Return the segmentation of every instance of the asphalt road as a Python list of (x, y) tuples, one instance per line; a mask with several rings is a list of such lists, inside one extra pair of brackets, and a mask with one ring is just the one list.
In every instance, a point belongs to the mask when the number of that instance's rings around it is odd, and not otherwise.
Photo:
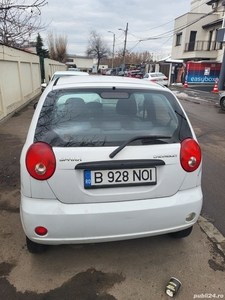
[[(24, 232), (21, 225), (19, 213), (20, 195), (20, 179), (19, 160), (21, 151), (33, 113), (33, 102), (5, 122), (0, 124), (0, 284), (0, 300), (65, 300), (69, 299), (84, 300), (148, 300), (169, 299), (165, 292), (165, 288), (172, 276), (178, 278), (183, 284), (174, 298), (184, 300), (202, 298), (225, 298), (225, 292), (225, 240), (207, 220), (201, 217), (189, 237), (181, 240), (172, 239), (166, 235), (136, 240), (107, 243), (83, 245), (66, 245), (50, 247), (48, 251), (40, 255), (32, 255), (27, 251)], [(218, 166), (224, 167), (224, 158), (214, 157), (214, 152), (219, 153), (218, 148), (224, 145), (224, 139), (221, 133), (221, 145), (216, 132), (220, 126), (220, 118), (225, 117), (213, 103), (203, 102), (199, 103), (195, 98), (191, 100), (186, 91), (180, 90), (181, 102), (186, 108), (203, 148), (206, 171), (203, 180), (203, 186), (204, 194), (211, 193), (212, 188), (210, 186), (206, 189), (210, 182), (214, 183), (213, 192), (215, 197), (221, 194), (217, 184), (218, 178)], [(222, 211), (223, 207), (223, 197), (216, 203), (210, 196), (206, 202), (210, 203)], [(223, 251), (218, 250), (219, 240)], [(213, 114), (213, 121), (206, 121)], [(209, 131), (209, 146), (206, 136)], [(213, 124), (213, 130), (209, 130)]]
[(195, 84), (195, 85), (188, 84), (188, 88), (191, 89), (198, 91), (202, 91), (210, 93), (211, 92), (214, 90), (214, 85), (209, 84), (205, 85), (200, 84), (202, 85)]

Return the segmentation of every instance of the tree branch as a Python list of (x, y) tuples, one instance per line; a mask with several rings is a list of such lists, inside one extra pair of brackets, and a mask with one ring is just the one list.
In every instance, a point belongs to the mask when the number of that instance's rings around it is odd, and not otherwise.
[(9, 10), (13, 8), (21, 9), (23, 10), (29, 8), (36, 8), (39, 12), (40, 14), (41, 12), (40, 7), (42, 7), (48, 4), (49, 3), (45, 1), (47, 0), (36, 0), (33, 4), (27, 5), (23, 4), (25, 5), (18, 5), (20, 4), (16, 5), (17, 4), (12, 5), (8, 5), (4, 7), (4, 4), (1, 4), (0, 9), (1, 10)]

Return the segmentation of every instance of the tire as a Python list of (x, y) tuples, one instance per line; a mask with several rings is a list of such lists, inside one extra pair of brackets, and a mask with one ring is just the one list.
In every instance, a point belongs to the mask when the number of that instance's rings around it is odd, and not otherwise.
[(223, 97), (220, 99), (220, 103), (221, 109), (225, 111), (225, 97)]
[(183, 238), (189, 236), (192, 231), (193, 227), (194, 226), (192, 226), (188, 228), (180, 231), (169, 233), (169, 237), (170, 236), (173, 238)]
[(31, 253), (35, 254), (42, 253), (46, 251), (48, 247), (47, 245), (39, 244), (32, 241), (27, 237), (26, 238), (26, 242), (28, 251)]

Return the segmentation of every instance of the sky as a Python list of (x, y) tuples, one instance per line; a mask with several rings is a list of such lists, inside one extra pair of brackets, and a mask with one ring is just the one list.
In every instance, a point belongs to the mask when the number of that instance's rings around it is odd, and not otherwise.
[[(41, 8), (41, 22), (48, 25), (46, 29), (39, 32), (46, 46), (47, 33), (51, 32), (55, 35), (67, 36), (67, 53), (75, 55), (85, 55), (90, 35), (90, 30), (95, 30), (103, 39), (112, 50), (113, 46), (113, 32), (115, 35), (115, 53), (124, 48), (125, 30), (128, 23), (128, 32), (126, 49), (132, 52), (141, 52), (148, 51), (156, 56), (157, 59), (171, 54), (171, 49), (173, 38), (174, 20), (178, 17), (190, 11), (190, 6), (191, 0), (109, 0), (47, 0), (48, 4)], [(107, 32), (112, 31), (112, 33)]]

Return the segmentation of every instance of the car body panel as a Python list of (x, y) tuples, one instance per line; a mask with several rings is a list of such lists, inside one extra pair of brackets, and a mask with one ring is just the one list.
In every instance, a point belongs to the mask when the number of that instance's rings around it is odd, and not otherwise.
[(220, 93), (219, 98), (219, 102), (221, 109), (225, 111), (225, 92), (221, 92), (223, 93)]
[[(75, 244), (104, 242), (146, 237), (177, 231), (190, 227), (196, 222), (202, 206), (202, 194), (201, 187), (199, 186), (188, 191), (181, 191), (170, 197), (151, 199), (108, 203), (76, 204), (64, 204), (56, 200), (44, 200), (40, 206), (40, 199), (30, 199), (22, 195), (21, 200), (21, 217), (23, 228), (27, 236), (33, 241), (37, 243), (57, 245), (62, 244)], [(37, 236), (34, 232), (34, 228), (40, 224), (48, 229), (48, 234), (43, 237)], [(186, 218), (191, 212), (196, 212), (196, 217), (190, 222), (186, 222)]]
[(123, 75), (126, 77), (135, 78), (139, 78), (139, 79), (143, 78), (143, 75), (141, 71), (139, 70), (129, 70), (131, 71), (126, 71), (128, 72)]
[(155, 82), (159, 84), (164, 86), (168, 86), (168, 79), (163, 73), (159, 72), (152, 72), (150, 73), (146, 73), (143, 78), (143, 80)]
[[(55, 80), (60, 77), (69, 76), (84, 76), (89, 75), (89, 73), (80, 71), (79, 69), (76, 70), (71, 68), (66, 71), (56, 71), (52, 76), (49, 82), (51, 82)], [(47, 83), (45, 82), (41, 84), (43, 90), (47, 87)]]
[[(20, 159), (21, 167), (21, 204), (20, 213), (24, 230), (29, 239), (44, 244), (85, 243), (127, 239), (167, 233), (187, 228), (193, 225), (196, 221), (200, 212), (203, 198), (201, 188), (202, 163), (194, 172), (188, 173), (181, 167), (180, 160), (181, 136), (184, 129), (184, 137), (190, 137), (197, 141), (194, 131), (186, 114), (175, 95), (169, 90), (159, 85), (146, 81), (132, 78), (111, 76), (97, 76), (60, 77), (56, 82), (51, 82), (41, 96), (33, 116)], [(25, 163), (27, 150), (34, 142), (38, 142), (37, 135), (37, 126), (41, 119), (40, 115), (45, 104), (48, 110), (51, 100), (56, 107), (56, 101), (65, 101), (64, 97), (76, 93), (82, 95), (87, 104), (102, 100), (95, 98), (99, 90), (106, 91), (128, 91), (136, 97), (137, 107), (137, 113), (142, 113), (144, 108), (139, 96), (147, 91), (151, 92), (153, 99), (158, 94), (171, 100), (172, 109), (178, 112), (169, 111), (174, 121), (169, 121), (167, 128), (153, 122), (151, 127), (146, 119), (144, 123), (150, 135), (173, 135), (173, 139), (157, 144), (149, 144), (129, 143), (124, 147), (112, 158), (111, 154), (118, 148), (119, 144), (97, 146), (67, 145), (67, 137), (74, 133), (79, 127), (80, 122), (51, 125), (54, 131), (61, 136), (63, 145), (57, 143), (55, 139), (50, 143), (56, 159), (56, 171), (48, 180), (38, 180), (29, 175)], [(137, 169), (138, 163), (152, 162), (156, 172), (156, 184), (128, 186), (108, 186), (89, 188), (84, 186), (84, 168), (82, 164), (100, 165), (99, 171), (104, 164), (109, 170), (114, 170), (113, 164), (125, 165), (121, 169), (125, 171), (127, 167)], [(126, 140), (134, 134), (147, 134), (141, 129), (123, 128), (119, 131), (112, 123), (107, 127), (97, 129), (89, 125), (93, 121), (87, 121), (80, 131), (84, 136), (89, 131), (96, 135), (116, 138), (120, 136)], [(33, 232), (36, 226), (45, 226), (48, 230), (48, 234), (42, 238)], [(195, 213), (195, 219), (186, 222), (186, 217), (191, 213)], [(40, 141), (47, 142), (45, 134), (40, 129)], [(45, 123), (51, 118), (51, 114), (46, 113)], [(156, 97), (153, 102), (158, 105), (161, 99)], [(106, 104), (114, 103), (113, 99), (106, 100)], [(178, 129), (176, 122), (180, 125), (179, 134), (175, 133)], [(86, 95), (85, 90), (93, 92)], [(126, 116), (121, 116), (123, 122)], [(163, 111), (161, 107), (159, 116)], [(127, 101), (131, 101), (130, 95)], [(185, 125), (189, 130), (185, 131)], [(159, 160), (162, 164), (156, 164)]]
[(55, 81), (54, 80), (60, 77), (67, 76), (85, 76), (89, 75), (89, 73), (80, 71), (68, 70), (66, 71), (56, 71), (51, 78), (50, 82), (51, 81)]
[[(58, 148), (54, 148), (57, 164), (57, 169), (55, 173), (51, 178), (47, 180), (50, 190), (54, 191), (56, 198), (63, 203), (88, 203), (126, 201), (127, 200), (137, 200), (137, 193), (139, 199), (164, 197), (168, 197), (176, 193), (182, 184), (186, 176), (186, 172), (181, 168), (176, 168), (179, 163), (179, 155), (180, 145), (173, 144), (173, 148), (164, 150), (162, 146), (154, 147), (153, 145), (149, 156), (149, 146), (142, 147), (142, 159), (153, 159), (153, 157), (156, 153), (160, 156), (166, 155), (171, 158), (164, 159), (165, 165), (156, 167), (157, 184), (155, 185), (124, 187), (114, 187), (90, 189), (84, 189), (84, 170), (76, 169), (77, 162), (71, 161), (59, 161), (63, 158), (82, 160), (82, 162), (105, 161), (110, 161), (108, 156), (112, 151), (113, 149), (107, 147), (103, 149), (94, 148), (82, 149), (66, 148), (68, 149)], [(119, 160), (129, 160), (132, 166), (132, 161), (139, 158), (138, 151), (135, 157), (135, 147), (128, 146), (120, 152), (114, 161)], [(35, 183), (32, 186), (32, 182), (37, 180), (31, 178), (32, 192), (33, 190), (32, 196), (35, 198), (41, 195), (45, 190), (34, 189)], [(192, 176), (196, 182), (197, 171), (195, 175)], [(94, 157), (94, 159), (90, 159), (90, 157)], [(64, 181), (60, 179), (64, 177)]]

